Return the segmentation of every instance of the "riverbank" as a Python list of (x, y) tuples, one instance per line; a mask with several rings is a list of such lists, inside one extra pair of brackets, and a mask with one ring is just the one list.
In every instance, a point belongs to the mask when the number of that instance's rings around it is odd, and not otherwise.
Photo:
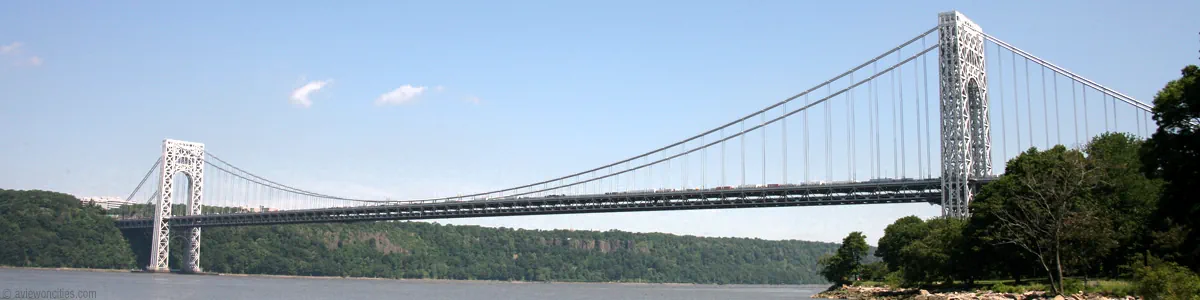
[(886, 287), (854, 286), (841, 285), (841, 287), (816, 294), (811, 298), (824, 299), (862, 299), (895, 300), (908, 299), (921, 300), (977, 299), (990, 300), (1013, 299), (1021, 300), (1030, 299), (1079, 300), (1103, 300), (1114, 299), (1128, 300), (1139, 299), (1132, 296), (1112, 297), (1097, 293), (1078, 293), (1071, 295), (1049, 297), (1045, 291), (1031, 291), (1019, 293), (1003, 293), (986, 290), (964, 291), (936, 291), (932, 292), (921, 289), (897, 289)]
[[(713, 286), (742, 287), (765, 286), (777, 287), (788, 286), (811, 286), (820, 284), (779, 285), (765, 284), (729, 284), (725, 285), (717, 284), (677, 283), (665, 282), (661, 283), (645, 282), (623, 282), (619, 281), (607, 282), (559, 281), (536, 281), (461, 279), (442, 279), (408, 278), (357, 277), (327, 276), (289, 275), (255, 274), (220, 273), (205, 273), (200, 275), (235, 277), (270, 278), (287, 279), (310, 279), (333, 280), (361, 280), (384, 281), (398, 281), (424, 283), (460, 283), (464, 282), (477, 283), (535, 284), (550, 284), (554, 283), (581, 284), (635, 285), (676, 286)], [(11, 269), (34, 270), (93, 272), (129, 273), (147, 273), (139, 270), (119, 269), (64, 268), (23, 267), (5, 266), (0, 266), (0, 269)], [(157, 273), (187, 276), (193, 276), (198, 274), (166, 273)]]
[(57, 268), (37, 267), (29, 267), (7, 266), (0, 265), (0, 269), (13, 269), (36, 270), (42, 270), (65, 271), (95, 272), (115, 272), (119, 273), (130, 272), (133, 270), (125, 269), (108, 269), (86, 268), (73, 268), (61, 267)]

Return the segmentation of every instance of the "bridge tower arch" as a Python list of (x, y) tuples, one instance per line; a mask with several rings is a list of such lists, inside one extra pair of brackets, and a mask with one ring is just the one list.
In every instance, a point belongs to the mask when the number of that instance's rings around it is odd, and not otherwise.
[(990, 128), (988, 109), (986, 65), (983, 33), (980, 27), (957, 11), (939, 13), (939, 58), (942, 172), (942, 216), (962, 218), (969, 216), (968, 206), (973, 197), (975, 187), (970, 179), (989, 175), (992, 170)]
[[(204, 145), (200, 143), (187, 142), (177, 140), (165, 139), (163, 143), (162, 161), (160, 171), (159, 193), (157, 198), (152, 231), (151, 256), (147, 270), (157, 272), (169, 272), (168, 259), (169, 255), (170, 229), (169, 220), (172, 216), (172, 195), (176, 181), (175, 175), (180, 173), (186, 176), (188, 183), (188, 195), (186, 206), (186, 215), (197, 215), (201, 213), (201, 208), (204, 183)], [(199, 261), (199, 251), (201, 230), (198, 226), (187, 229), (185, 242), (187, 249), (181, 271), (186, 272), (200, 272)]]

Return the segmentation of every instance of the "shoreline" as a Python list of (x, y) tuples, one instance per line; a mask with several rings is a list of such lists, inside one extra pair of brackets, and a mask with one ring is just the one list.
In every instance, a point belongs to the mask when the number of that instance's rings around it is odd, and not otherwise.
[(880, 300), (903, 299), (929, 300), (958, 299), (1043, 299), (1066, 300), (1091, 300), (1095, 299), (1106, 300), (1113, 300), (1117, 299), (1128, 300), (1138, 298), (1131, 296), (1115, 297), (1094, 293), (1085, 293), (1081, 292), (1069, 295), (1055, 296), (1049, 296), (1047, 291), (1034, 291), (1006, 293), (982, 289), (964, 290), (935, 291), (913, 288), (898, 288), (843, 285), (839, 287), (814, 294), (809, 298), (818, 299), (876, 299)]
[(633, 282), (613, 281), (609, 282), (587, 281), (533, 281), (509, 280), (461, 279), (399, 278), (363, 277), (324, 276), (294, 275), (260, 274), (222, 273), (195, 274), (138, 272), (141, 270), (131, 269), (67, 268), (0, 266), (0, 269), (13, 269), (59, 271), (118, 273), (164, 274), (190, 276), (254, 277), (287, 279), (360, 280), (403, 281), (425, 283), (450, 283), (461, 282), (484, 283), (533, 284), (591, 284), (630, 285), (634, 286), (647, 285), (672, 286), (722, 286), (726, 287), (755, 286), (789, 287), (794, 286), (816, 286), (825, 284), (719, 284), (655, 282)]

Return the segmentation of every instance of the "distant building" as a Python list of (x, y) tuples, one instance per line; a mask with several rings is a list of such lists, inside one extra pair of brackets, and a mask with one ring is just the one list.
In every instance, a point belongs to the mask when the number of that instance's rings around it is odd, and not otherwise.
[(105, 209), (110, 209), (117, 208), (124, 205), (135, 204), (131, 201), (126, 201), (123, 197), (109, 196), (99, 196), (97, 197), (77, 197), (83, 204), (93, 203)]

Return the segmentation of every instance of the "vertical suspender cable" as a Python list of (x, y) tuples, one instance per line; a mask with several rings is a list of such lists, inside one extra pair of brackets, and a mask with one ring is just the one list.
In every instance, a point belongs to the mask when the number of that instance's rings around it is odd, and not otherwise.
[(1110, 96), (1108, 97), (1112, 100), (1113, 112), (1113, 131), (1119, 131), (1119, 119), (1117, 115), (1118, 110), (1117, 109), (1117, 100), (1114, 96)]
[[(1104, 114), (1105, 130), (1106, 132), (1111, 130), (1109, 126), (1109, 116), (1107, 100), (1107, 95), (1102, 92), (1101, 91), (1100, 95), (1102, 98), (1100, 102)], [(1114, 110), (1114, 114), (1115, 116), (1115, 112)]]
[[(1007, 140), (1007, 131), (1005, 113), (1005, 105), (1003, 89), (1004, 89), (1003, 80), (1003, 56), (1001, 55), (997, 55), (998, 65), (997, 69), (999, 74), (997, 77), (999, 86), (997, 90), (1000, 97), (1000, 105), (1001, 111), (1000, 115), (1001, 123), (1001, 138), (1002, 142), (1001, 149), (1002, 156), (1000, 158), (1002, 162), (1007, 160), (1007, 148), (1006, 144)], [(997, 44), (997, 53), (999, 54), (1001, 47)]]
[(1078, 103), (1077, 96), (1075, 88), (1075, 81), (1071, 81), (1072, 98), (1073, 110), (1074, 138), (1075, 143), (1079, 141), (1079, 133), (1078, 126), (1079, 128), (1078, 115)]
[(894, 161), (893, 177), (897, 179), (902, 178), (899, 173), (900, 169), (899, 144), (897, 138), (898, 133), (897, 132), (898, 127), (897, 122), (899, 118), (897, 109), (896, 108), (896, 71), (889, 71), (890, 81), (889, 87), (891, 95), (891, 99), (889, 107), (892, 109), (892, 120), (893, 156)]
[(1018, 154), (1024, 151), (1022, 144), (1022, 140), (1020, 124), (1019, 95), (1016, 62), (1015, 52), (1010, 51), (1012, 58), (1012, 66), (1013, 86), (1014, 90), (1013, 94), (1014, 102), (1014, 111), (1016, 131), (1017, 151)]
[(1083, 135), (1079, 141), (1081, 145), (1087, 141), (1090, 136), (1089, 121), (1089, 115), (1087, 97), (1086, 98), (1087, 93), (1086, 91), (1087, 87), (1082, 82), (1080, 83), (1081, 89), (1081, 96), (1083, 104), (1084, 128)]
[(1045, 68), (1044, 65), (1041, 69), (1041, 84), (1043, 95), (1043, 104), (1044, 126), (1045, 133), (1044, 137), (1045, 141), (1045, 145), (1047, 149), (1051, 147), (1050, 141), (1049, 139), (1050, 129), (1052, 126), (1049, 122), (1049, 115), (1047, 93), (1045, 77)]
[[(879, 86), (874, 84), (874, 89), (872, 97), (873, 104), (873, 115), (872, 119), (874, 120), (873, 136), (874, 142), (874, 162), (876, 173), (875, 178), (879, 178), (883, 176), (881, 156), (882, 149), (880, 136), (881, 132), (880, 128), (882, 121), (880, 118), (880, 108), (878, 93)], [(878, 74), (877, 62), (873, 62), (873, 74), (879, 75)], [(875, 80), (871, 80), (873, 83)]]
[(1032, 101), (1030, 88), (1029, 69), (1029, 60), (1025, 58), (1025, 68), (1026, 90), (1027, 112), (1027, 126), (1029, 135), (1030, 146), (1033, 147), (1034, 146), (1034, 142), (1032, 118), (1033, 118), (1032, 111)]
[[(833, 164), (832, 151), (832, 131), (831, 110), (832, 102), (826, 102), (822, 104), (825, 109), (825, 133), (826, 131), (825, 140), (825, 154), (826, 158), (824, 164), (826, 167), (826, 180), (832, 181)], [(827, 95), (832, 96), (831, 84), (827, 84)]]
[[(899, 119), (899, 126), (898, 128), (900, 137), (899, 138), (900, 142), (899, 151), (900, 169), (898, 178), (904, 178), (907, 176), (906, 169), (906, 158), (907, 158), (905, 146), (906, 142), (904, 118), (904, 114), (903, 110), (904, 106), (903, 79), (903, 66), (901, 65), (895, 70), (897, 79), (897, 85), (899, 97), (898, 102), (893, 104), (897, 107), (897, 115)], [(899, 52), (898, 50), (897, 55), (898, 60), (900, 59)]]
[[(1055, 109), (1055, 116), (1056, 140), (1056, 144), (1062, 144), (1061, 133), (1062, 129), (1061, 126), (1061, 119), (1059, 99), (1059, 93), (1057, 85), (1058, 74), (1052, 71), (1051, 73), (1052, 77), (1054, 91)], [(1042, 67), (1045, 69), (1045, 66)]]
[(1021, 103), (1020, 92), (1016, 86), (1019, 83), (1016, 83), (1016, 52), (1008, 52), (1013, 55), (1013, 116), (1015, 116), (1014, 125), (1016, 125), (1016, 152), (1020, 153), (1025, 150), (1024, 146), (1021, 146)]
[[(787, 149), (787, 120), (785, 117), (782, 121), (782, 131), (781, 135), (782, 139), (782, 172), (782, 183), (788, 183), (787, 175), (788, 167), (787, 158), (788, 154)], [(786, 101), (782, 106), (782, 110), (785, 115), (788, 111)]]
[[(803, 136), (804, 152), (803, 150), (804, 162), (803, 166), (804, 170), (804, 179), (805, 183), (809, 182), (809, 147), (810, 133), (808, 125), (808, 109), (802, 110), (803, 130), (802, 129)], [(805, 95), (805, 101), (806, 107), (810, 103), (810, 99), (808, 95)]]
[(913, 71), (914, 69), (914, 95), (916, 95), (913, 102), (916, 113), (916, 118), (913, 120), (916, 125), (916, 135), (917, 139), (916, 150), (915, 152), (918, 160), (916, 177), (920, 178), (924, 176), (925, 170), (924, 157), (922, 151), (922, 146), (923, 140), (922, 136), (921, 99), (922, 99), (920, 85), (921, 87), (920, 75), (921, 71), (914, 62)]
[[(854, 104), (853, 89), (847, 91), (847, 121), (848, 157), (849, 155), (848, 164), (848, 172), (851, 180), (855, 180), (856, 178), (855, 160), (856, 154), (854, 134), (855, 125), (854, 110)], [(849, 76), (850, 83), (854, 84), (854, 75), (852, 72)]]
[(705, 136), (701, 136), (700, 143), (703, 147), (701, 151), (701, 160), (702, 180), (701, 185), (700, 183), (701, 188), (707, 188), (707, 149), (705, 141)]
[(869, 146), (869, 152), (868, 157), (871, 173), (871, 179), (878, 178), (874, 160), (876, 147), (874, 137), (874, 130), (876, 121), (873, 115), (874, 105), (874, 101), (872, 100), (874, 92), (874, 80), (868, 80), (867, 96), (868, 108), (867, 112), (868, 128), (869, 132), (867, 137)]
[[(927, 62), (929, 54), (927, 54), (922, 56), (923, 71), (924, 100), (924, 107), (926, 111), (924, 123), (925, 123), (925, 134), (927, 141), (925, 144), (926, 149), (925, 153), (927, 166), (926, 171), (926, 178), (932, 178), (933, 168), (934, 164), (931, 153), (931, 146), (933, 138), (931, 134), (931, 128), (932, 126), (929, 121), (931, 117), (932, 112), (930, 112), (929, 101), (930, 95), (929, 97), (928, 84), (929, 86), (928, 75), (929, 71)], [(925, 48), (925, 38), (922, 38), (922, 48)]]

